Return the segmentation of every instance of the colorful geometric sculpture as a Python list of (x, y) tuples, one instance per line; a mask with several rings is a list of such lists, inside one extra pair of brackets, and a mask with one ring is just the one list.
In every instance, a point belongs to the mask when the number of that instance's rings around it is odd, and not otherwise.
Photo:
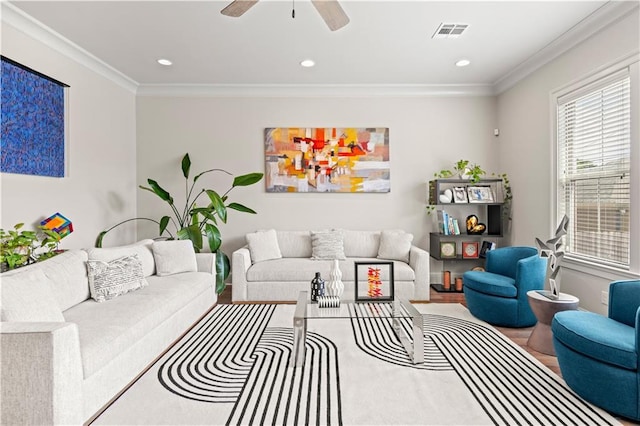
[(61, 239), (73, 232), (73, 226), (71, 221), (67, 218), (58, 212), (46, 219), (41, 222), (41, 225), (59, 234)]

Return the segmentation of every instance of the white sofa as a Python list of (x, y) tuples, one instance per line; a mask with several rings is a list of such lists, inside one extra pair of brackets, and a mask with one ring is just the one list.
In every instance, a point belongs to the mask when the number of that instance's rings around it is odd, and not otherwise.
[[(196, 258), (186, 269), (193, 271), (161, 276), (156, 275), (152, 239), (134, 245), (114, 248), (69, 251), (45, 261), (0, 275), (3, 321), (0, 325), (1, 377), (0, 424), (80, 424), (88, 420), (116, 395), (216, 303), (214, 254), (195, 254)], [(86, 261), (91, 257), (107, 261), (131, 250), (139, 255), (148, 285), (100, 303), (90, 298)], [(50, 322), (4, 321), (8, 314), (33, 315), (33, 303), (39, 304), (41, 310), (60, 310), (63, 320)], [(38, 270), (44, 272), (44, 287), (33, 278), (43, 275)], [(34, 295), (35, 288), (47, 290)]]
[[(309, 290), (315, 272), (320, 272), (323, 279), (328, 280), (333, 260), (313, 260), (312, 231), (275, 231), (277, 238), (277, 244), (281, 257), (264, 255), (255, 251), (264, 247), (253, 247), (249, 244), (235, 251), (232, 255), (232, 302), (279, 301), (296, 301), (300, 291)], [(429, 285), (430, 265), (428, 252), (410, 243), (406, 244), (406, 238), (398, 256), (394, 253), (390, 256), (380, 255), (381, 239), (402, 231), (363, 231), (341, 230), (345, 260), (338, 261), (345, 289), (343, 297), (353, 298), (354, 292), (355, 261), (372, 261), (393, 260), (394, 266), (395, 296), (417, 301), (429, 301)], [(269, 260), (255, 261), (266, 257), (273, 257)], [(386, 252), (389, 253), (389, 244), (386, 244)], [(252, 234), (247, 234), (248, 241)], [(403, 258), (401, 260), (389, 257)]]

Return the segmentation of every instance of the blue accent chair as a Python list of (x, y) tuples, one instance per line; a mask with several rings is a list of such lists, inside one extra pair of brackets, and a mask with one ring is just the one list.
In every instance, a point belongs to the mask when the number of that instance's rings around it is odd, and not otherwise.
[(553, 341), (562, 376), (571, 389), (586, 400), (608, 411), (636, 421), (640, 421), (640, 372), (638, 347), (640, 339), (640, 280), (611, 282), (609, 289), (609, 317), (590, 312), (582, 311), (564, 311), (556, 314), (552, 322)]
[(509, 327), (526, 327), (534, 325), (537, 321), (530, 307), (526, 293), (531, 290), (540, 290), (544, 288), (547, 259), (539, 257), (537, 249), (533, 247), (517, 246), (494, 249), (486, 253), (485, 271), (468, 271), (463, 274), (464, 293), (468, 309), (474, 316), (491, 324)]

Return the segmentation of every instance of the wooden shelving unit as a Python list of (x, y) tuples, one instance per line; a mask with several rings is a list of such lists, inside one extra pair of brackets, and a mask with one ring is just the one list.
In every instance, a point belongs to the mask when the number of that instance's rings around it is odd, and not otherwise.
[[(428, 197), (430, 205), (434, 206), (436, 210), (447, 210), (447, 206), (455, 209), (461, 234), (455, 235), (447, 235), (443, 233), (443, 229), (430, 233), (430, 256), (436, 260), (441, 261), (443, 265), (443, 271), (447, 270), (446, 264), (451, 263), (453, 267), (460, 266), (461, 262), (469, 263), (469, 269), (474, 266), (479, 266), (483, 264), (483, 258), (466, 258), (462, 256), (462, 242), (478, 242), (479, 251), (483, 241), (487, 240), (498, 243), (503, 236), (505, 219), (504, 218), (504, 204), (505, 192), (502, 178), (495, 179), (483, 179), (477, 182), (460, 179), (437, 179), (429, 182)], [(463, 188), (467, 194), (469, 187), (479, 187), (490, 190), (491, 199), (487, 201), (466, 202), (442, 202), (439, 197), (448, 189), (453, 192), (456, 188)], [(486, 230), (481, 234), (466, 234), (466, 217), (472, 214), (476, 214), (482, 223), (486, 223)], [(444, 241), (456, 244), (456, 258), (441, 257), (441, 245)], [(455, 290), (448, 291), (444, 290), (441, 283), (432, 283), (431, 286), (435, 291), (455, 293)]]

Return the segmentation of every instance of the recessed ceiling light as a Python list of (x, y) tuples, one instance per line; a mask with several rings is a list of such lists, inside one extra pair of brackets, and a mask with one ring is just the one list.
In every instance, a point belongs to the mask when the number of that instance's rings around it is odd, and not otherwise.
[(162, 58), (157, 60), (158, 63), (164, 66), (171, 66), (173, 62), (168, 59)]
[(307, 59), (302, 61), (301, 60), (300, 65), (303, 67), (312, 67), (316, 64), (315, 63), (314, 61), (310, 59)]
[(458, 67), (464, 67), (469, 65), (470, 64), (470, 60), (466, 59), (462, 59), (460, 60), (459, 60), (454, 64)]

